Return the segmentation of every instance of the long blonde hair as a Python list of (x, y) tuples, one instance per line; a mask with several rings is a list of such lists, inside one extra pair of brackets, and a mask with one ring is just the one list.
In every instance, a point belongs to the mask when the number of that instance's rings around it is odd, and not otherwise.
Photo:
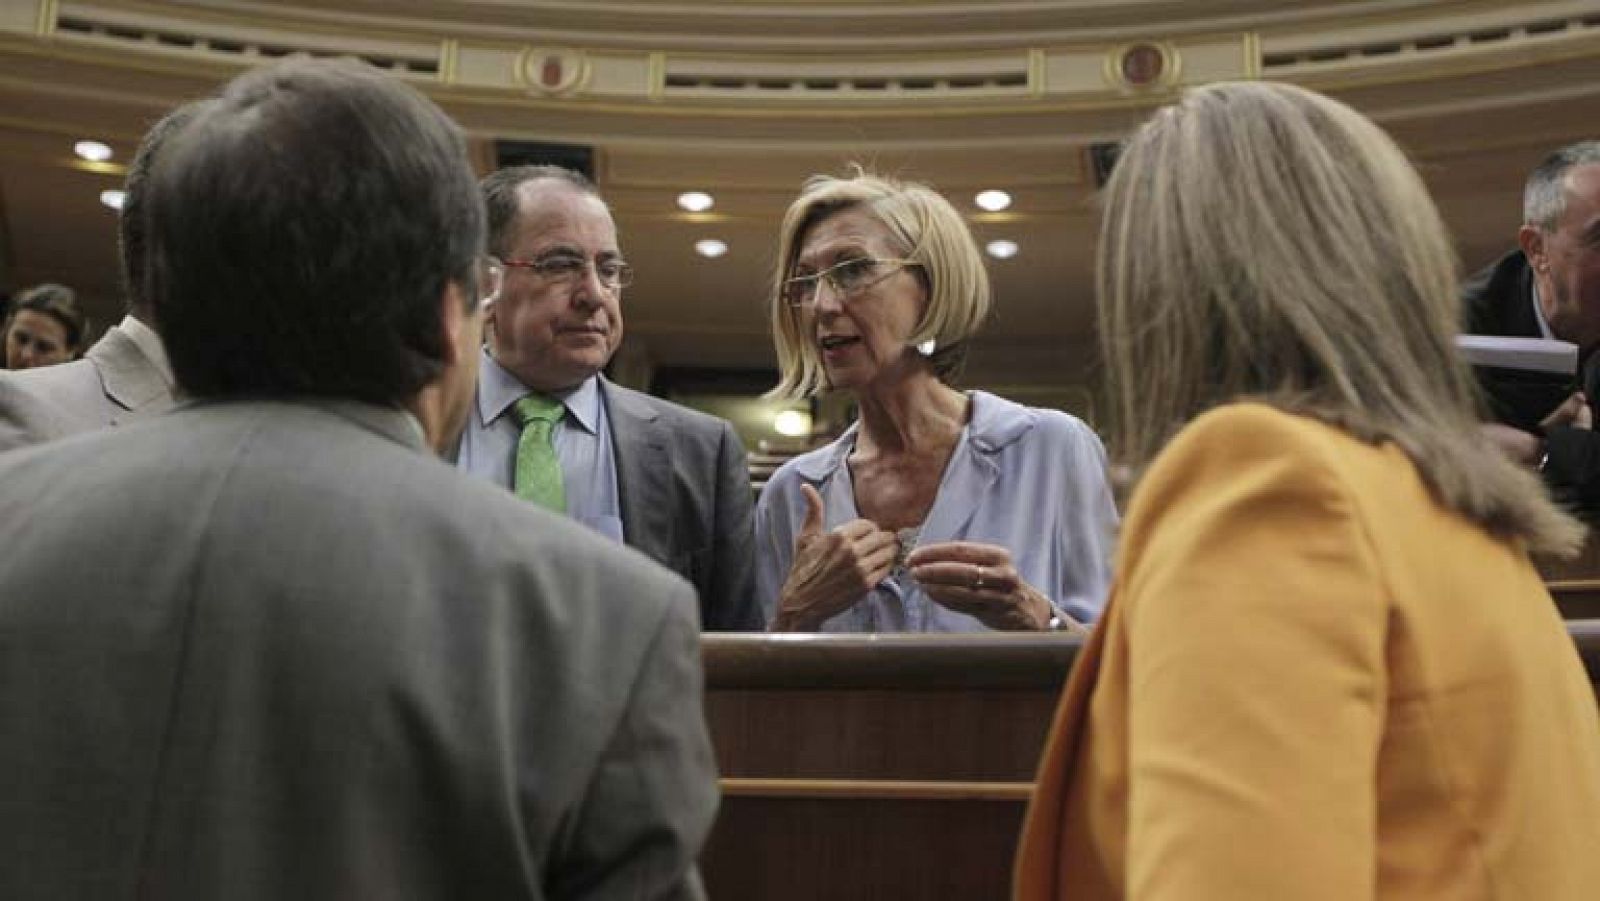
[(1372, 444), (1390, 440), (1409, 456), (1438, 501), (1497, 535), (1523, 540), (1532, 551), (1568, 555), (1581, 544), (1583, 528), (1550, 502), (1539, 480), (1478, 438), (1477, 390), (1452, 345), (1461, 320), (1457, 263), (1445, 230), (1426, 189), (1398, 147), (1373, 123), (1338, 101), (1290, 85), (1249, 82), (1216, 84), (1191, 91), (1180, 103), (1157, 112), (1130, 141), (1108, 186), (1098, 254), (1097, 297), (1102, 351), (1113, 387), (1114, 446), (1136, 473), (1182, 425), (1215, 405), (1247, 398), (1329, 422)]
[(778, 255), (768, 304), (780, 368), (780, 383), (766, 395), (790, 400), (814, 395), (828, 386), (820, 358), (802, 316), (780, 299), (784, 281), (793, 275), (796, 259), (810, 230), (833, 214), (859, 207), (867, 210), (892, 233), (903, 257), (922, 264), (913, 271), (929, 295), (926, 312), (909, 337), (909, 345), (933, 339), (936, 347), (931, 360), (936, 376), (945, 381), (957, 374), (964, 362), (969, 340), (985, 322), (991, 303), (990, 285), (982, 257), (964, 219), (942, 195), (926, 185), (877, 176), (856, 165), (852, 177), (811, 176), (786, 212), (781, 227)]

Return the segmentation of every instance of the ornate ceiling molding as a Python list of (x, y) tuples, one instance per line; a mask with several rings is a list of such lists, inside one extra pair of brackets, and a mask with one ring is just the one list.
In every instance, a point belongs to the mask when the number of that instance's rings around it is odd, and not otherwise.
[[(373, 3), (345, 0), (330, 7), (234, 2), (144, 2), (140, 0), (0, 0), (0, 32), (17, 55), (101, 68), (190, 73), (201, 79), (293, 53), (356, 55), (428, 88), (441, 98), (517, 111), (588, 113), (599, 122), (618, 116), (780, 123), (851, 123), (962, 118), (1052, 120), (1067, 112), (1140, 111), (1187, 85), (1234, 78), (1282, 78), (1329, 88), (1416, 84), (1600, 55), (1600, 2), (1579, 0), (1500, 4), (1417, 0), (1284, 4), (1253, 0), (1002, 3), (831, 3), (813, 4), (497, 2), (493, 0), (394, 4), (390, 15), (374, 19)], [(688, 50), (564, 42), (555, 25), (581, 13), (631, 12), (706, 25), (727, 16), (774, 25), (784, 14), (826, 20), (836, 25), (921, 14), (955, 34), (960, 16), (982, 8), (997, 23), (1054, 14), (1057, 28), (1024, 34), (1008, 47), (851, 50), (834, 43), (826, 57), (782, 49), (789, 35), (769, 33), (774, 49), (731, 53), (713, 45)], [(457, 27), (451, 17), (471, 12), (516, 14), (527, 20), (521, 28)], [(1252, 27), (1236, 30), (1222, 25), (1246, 20)], [(1154, 78), (1132, 78), (1153, 65)]]

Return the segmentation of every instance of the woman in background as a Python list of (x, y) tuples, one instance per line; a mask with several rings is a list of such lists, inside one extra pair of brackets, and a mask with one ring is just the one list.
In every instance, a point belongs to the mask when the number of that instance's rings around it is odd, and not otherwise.
[(1600, 722), (1582, 665), (1528, 553), (1573, 553), (1582, 530), (1548, 501), (1537, 480), (1476, 439), (1475, 391), (1451, 344), (1460, 316), (1452, 248), (1425, 188), (1392, 141), (1346, 105), (1285, 84), (1242, 83), (1207, 86), (1159, 113), (1132, 138), (1108, 187), (1097, 262), (1101, 338), (1115, 397), (1115, 446), (1141, 474), (1120, 540), (1113, 599), (1069, 680), (1045, 754), (1017, 860), (1017, 898), (1128, 899), (1593, 899), (1600, 883)]
[(3, 331), (6, 368), (16, 370), (52, 365), (71, 361), (81, 355), (81, 346), (86, 328), (85, 318), (78, 306), (74, 292), (69, 288), (58, 284), (46, 283), (23, 291), (14, 298)]
[(757, 592), (771, 629), (788, 631), (921, 632), (1078, 629), (1095, 617), (1104, 598), (1115, 514), (1100, 440), (1082, 422), (1064, 413), (1024, 407), (983, 391), (959, 392), (949, 384), (989, 311), (989, 284), (979, 251), (961, 216), (945, 199), (927, 187), (858, 173), (854, 178), (813, 177), (787, 212), (782, 227), (771, 313), (781, 370), (776, 396), (799, 399), (830, 389), (850, 392), (861, 415), (839, 440), (785, 463), (765, 486), (756, 511)]

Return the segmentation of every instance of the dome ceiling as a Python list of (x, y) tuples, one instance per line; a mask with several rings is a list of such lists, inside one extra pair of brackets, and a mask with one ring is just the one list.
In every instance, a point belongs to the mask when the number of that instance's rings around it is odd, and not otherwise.
[[(1075, 2), (617, 2), (344, 0), (323, 4), (220, 2), (0, 2), (0, 276), (10, 290), (48, 278), (81, 287), (103, 324), (118, 314), (113, 213), (99, 204), (146, 126), (171, 105), (207, 92), (245, 66), (293, 51), (358, 54), (393, 70), (440, 102), (469, 131), (480, 166), (492, 166), (497, 140), (545, 141), (593, 146), (597, 178), (616, 211), (625, 250), (641, 274), (625, 301), (630, 357), (647, 366), (752, 368), (771, 365), (763, 305), (779, 215), (806, 175), (856, 162), (934, 184), (966, 211), (979, 241), (1014, 240), (1017, 256), (991, 262), (999, 310), (975, 356), (973, 378), (991, 385), (1069, 385), (1093, 380), (1083, 367), (1092, 335), (1090, 292), (1095, 219), (1091, 144), (1114, 141), (1187, 84), (1230, 78), (1285, 79), (1337, 95), (1381, 121), (1412, 154), (1435, 193), (1469, 267), (1486, 261), (1513, 240), (1523, 173), (1551, 147), (1592, 136), (1600, 114), (1600, 2), (1481, 3), (1416, 0), (1287, 3), (1258, 0)], [(116, 153), (107, 165), (75, 160), (70, 148), (80, 137), (107, 141)], [(972, 198), (989, 187), (1008, 191), (1015, 202), (1003, 212), (983, 212)], [(716, 206), (696, 214), (679, 209), (674, 199), (687, 189), (710, 192)], [(695, 255), (694, 244), (713, 237), (730, 246), (717, 260)]]

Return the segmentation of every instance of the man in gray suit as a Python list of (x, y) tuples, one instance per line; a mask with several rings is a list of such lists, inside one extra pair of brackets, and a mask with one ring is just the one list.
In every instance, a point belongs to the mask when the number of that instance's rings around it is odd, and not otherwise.
[(150, 296), (179, 384), (195, 401), (160, 418), (0, 456), (0, 774), (0, 899), (49, 899), (656, 898), (700, 895), (693, 862), (714, 815), (717, 789), (702, 713), (695, 598), (689, 584), (641, 556), (455, 470), (428, 451), (451, 443), (471, 401), (485, 306), (493, 302), (502, 272), (483, 255), (484, 217), (459, 131), (435, 106), (398, 80), (356, 62), (296, 60), (241, 76), (174, 138), (150, 176)]
[(146, 135), (129, 166), (125, 182), (125, 200), (118, 224), (124, 286), (129, 305), (124, 320), (107, 331), (82, 359), (63, 364), (13, 372), (0, 371), (0, 451), (131, 421), (168, 410), (174, 403), (174, 380), (162, 340), (153, 327), (154, 317), (144, 290), (145, 262), (145, 187), (150, 168), (163, 142), (196, 114), (197, 103), (179, 107), (160, 120)]
[[(601, 374), (624, 333), (620, 297), (632, 274), (619, 249), (612, 215), (593, 184), (580, 174), (554, 166), (521, 166), (493, 172), (481, 185), (489, 220), (489, 249), (506, 269), (504, 296), (491, 313), (475, 403), (456, 456), (460, 468), (540, 501), (608, 536), (632, 546), (689, 579), (699, 592), (703, 629), (760, 631), (764, 625), (754, 597), (751, 495), (744, 448), (728, 422), (615, 384)], [(524, 424), (528, 400), (549, 404), (554, 424), (538, 437), (558, 462), (550, 464), (551, 496), (525, 490), (530, 470), (526, 460), (535, 438)]]

